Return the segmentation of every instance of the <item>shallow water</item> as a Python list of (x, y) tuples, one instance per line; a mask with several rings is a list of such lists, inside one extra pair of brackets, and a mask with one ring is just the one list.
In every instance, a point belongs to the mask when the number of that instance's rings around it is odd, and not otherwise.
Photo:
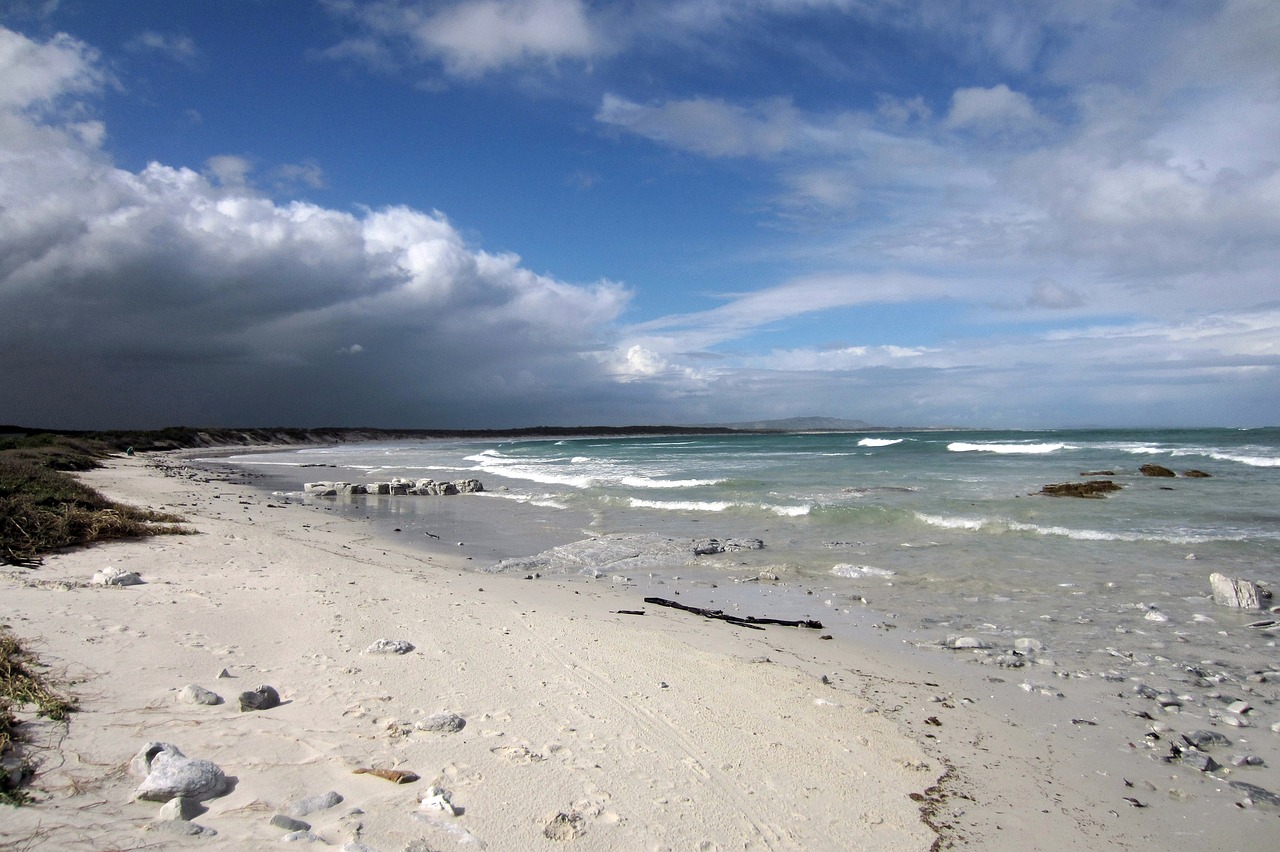
[[(1029, 635), (1042, 641), (1062, 664), (1096, 667), (1096, 655), (1119, 642), (1136, 652), (1169, 654), (1188, 666), (1210, 657), (1239, 656), (1241, 640), (1234, 634), (1259, 616), (1217, 608), (1208, 598), (1208, 575), (1214, 571), (1280, 585), (1280, 429), (1240, 430), (853, 433), (364, 444), (235, 457), (228, 461), (273, 474), (280, 483), (328, 480), (368, 482), (393, 478), (482, 479), (488, 493), (460, 498), (322, 497), (316, 504), (418, 533), (448, 527), (449, 500), (485, 500), (507, 526), (518, 525), (529, 534), (506, 534), (474, 557), (478, 569), (585, 537), (645, 533), (677, 539), (760, 538), (764, 549), (683, 560), (656, 551), (620, 566), (571, 564), (563, 570), (621, 572), (658, 582), (675, 576), (704, 586), (767, 576), (806, 594), (799, 608), (874, 610), (925, 643), (953, 633), (981, 634), (998, 643)], [(1040, 496), (1043, 484), (1109, 478), (1124, 487), (1102, 500)], [(1137, 468), (1146, 463), (1210, 474), (1204, 478), (1142, 476)], [(1266, 631), (1249, 634), (1254, 645), (1275, 641)], [(515, 561), (511, 570), (530, 570), (535, 563)]]

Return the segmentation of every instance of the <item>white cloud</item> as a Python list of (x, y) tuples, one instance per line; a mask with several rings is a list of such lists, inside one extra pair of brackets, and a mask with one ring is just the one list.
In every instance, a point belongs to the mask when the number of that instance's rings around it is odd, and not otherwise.
[(608, 50), (608, 44), (593, 24), (583, 0), (462, 0), (442, 5), (396, 0), (377, 0), (365, 3), (330, 0), (328, 7), (362, 25), (367, 34), (350, 38), (326, 52), (333, 58), (356, 58), (378, 65), (388, 65), (400, 45), (405, 46), (413, 58), (439, 60), (447, 73), (463, 78), (476, 78), (505, 68), (555, 64), (563, 60), (586, 61)]
[(99, 89), (107, 78), (97, 65), (97, 53), (82, 42), (61, 33), (42, 45), (0, 26), (0, 109), (47, 108), (62, 96), (85, 93)]
[(990, 88), (975, 87), (958, 89), (953, 94), (946, 122), (950, 127), (971, 129), (981, 133), (996, 133), (1036, 129), (1044, 124), (1043, 118), (1038, 115), (1030, 100), (1025, 94), (1013, 91), (1003, 83)]
[(200, 57), (200, 53), (193, 40), (187, 35), (161, 33), (153, 30), (146, 30), (129, 40), (125, 46), (127, 50), (137, 53), (146, 52), (159, 53), (184, 64), (190, 64)]
[(813, 129), (799, 123), (799, 113), (787, 99), (777, 98), (759, 102), (748, 108), (730, 104), (718, 99), (698, 98), (644, 106), (611, 94), (605, 94), (595, 120), (673, 147), (714, 157), (729, 156), (768, 157), (796, 147), (804, 138), (816, 135)]

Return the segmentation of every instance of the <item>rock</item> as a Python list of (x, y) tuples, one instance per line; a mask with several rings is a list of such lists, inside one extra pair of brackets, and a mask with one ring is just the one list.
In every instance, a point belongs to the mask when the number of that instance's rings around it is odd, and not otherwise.
[(1180, 762), (1185, 765), (1203, 772), (1211, 772), (1222, 767), (1207, 754), (1198, 750), (1189, 750), (1183, 750), (1180, 758)]
[(944, 643), (946, 648), (957, 649), (989, 649), (993, 646), (989, 643), (976, 637), (948, 636)]
[(1211, 474), (1199, 470), (1193, 469), (1182, 472), (1182, 476), (1189, 478), (1210, 478)]
[(281, 838), (281, 842), (326, 843), (323, 838), (309, 831), (296, 831), (285, 835)]
[(1103, 498), (1108, 493), (1121, 490), (1121, 486), (1110, 480), (1094, 480), (1085, 482), (1072, 482), (1044, 485), (1039, 493), (1049, 496), (1065, 496), (1083, 498)]
[(113, 566), (109, 566), (94, 574), (91, 580), (92, 585), (109, 586), (127, 586), (143, 584), (143, 581), (138, 573)]
[(1175, 472), (1166, 467), (1156, 464), (1149, 463), (1143, 465), (1138, 469), (1143, 476), (1152, 477), (1176, 477)]
[(175, 797), (166, 802), (159, 810), (157, 820), (172, 820), (189, 821), (204, 812), (205, 808), (195, 799), (184, 797)]
[(1237, 700), (1228, 705), (1227, 709), (1229, 713), (1239, 714), (1243, 714), (1247, 713), (1253, 709), (1251, 705), (1247, 702), (1242, 700)]
[(1014, 649), (1023, 654), (1029, 654), (1038, 652), (1043, 650), (1043, 643), (1035, 638), (1023, 638), (1019, 638), (1014, 641)]
[(480, 480), (472, 478), (458, 480), (453, 483), (459, 493), (478, 493), (484, 491), (484, 487)]
[(392, 654), (401, 655), (413, 651), (415, 646), (409, 642), (404, 640), (391, 640), (383, 638), (376, 641), (367, 648), (365, 653), (372, 654)]
[(195, 684), (189, 684), (181, 689), (177, 695), (177, 700), (182, 703), (202, 705), (217, 705), (223, 702), (222, 697), (209, 690)]
[(1255, 755), (1233, 755), (1230, 760), (1231, 765), (1235, 767), (1254, 766), (1264, 766), (1265, 762), (1263, 758)]
[(1215, 572), (1209, 576), (1214, 602), (1220, 605), (1237, 608), (1258, 609), (1262, 607), (1262, 597), (1270, 597), (1269, 593), (1265, 593), (1252, 581), (1227, 577), (1220, 573)]
[(1198, 749), (1204, 749), (1219, 746), (1230, 746), (1231, 742), (1227, 737), (1215, 731), (1205, 730), (1196, 730), (1182, 735), (1182, 739), (1188, 744)]
[(275, 827), (284, 829), (289, 832), (303, 832), (311, 830), (311, 825), (304, 821), (282, 814), (276, 814), (270, 819), (270, 824)]
[(462, 730), (466, 723), (464, 718), (454, 713), (443, 712), (434, 714), (426, 719), (417, 721), (414, 726), (416, 730), (445, 733), (452, 733)]
[(1261, 804), (1280, 806), (1280, 796), (1259, 786), (1244, 781), (1229, 781), (1230, 786), (1246, 794), (1249, 799), (1256, 805)]
[(151, 743), (131, 760), (130, 770), (136, 774), (140, 767), (147, 768), (147, 774), (134, 793), (134, 799), (164, 802), (177, 798), (187, 798), (199, 801), (218, 796), (224, 792), (226, 785), (225, 775), (217, 765), (208, 760), (187, 758), (173, 745), (162, 743)]
[(180, 836), (189, 836), (212, 837), (217, 835), (217, 830), (182, 820), (159, 819), (148, 823), (143, 826), (144, 830), (159, 832)]
[(305, 816), (314, 812), (327, 809), (335, 806), (343, 801), (343, 797), (335, 791), (330, 791), (325, 793), (299, 799), (288, 804), (285, 808), (286, 813), (295, 817)]
[(270, 709), (280, 705), (280, 698), (278, 692), (269, 685), (261, 685), (254, 690), (241, 693), (238, 699), (240, 712), (256, 711)]

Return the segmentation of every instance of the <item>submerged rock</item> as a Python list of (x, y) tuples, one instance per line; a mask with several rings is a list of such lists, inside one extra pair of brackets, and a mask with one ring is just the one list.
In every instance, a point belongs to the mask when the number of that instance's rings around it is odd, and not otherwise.
[(1084, 482), (1072, 482), (1044, 485), (1039, 493), (1049, 496), (1065, 496), (1083, 498), (1102, 498), (1111, 492), (1121, 490), (1121, 486), (1110, 480), (1093, 480)]
[(1142, 465), (1139, 470), (1143, 476), (1152, 477), (1176, 477), (1175, 472), (1168, 468), (1157, 464), (1150, 463)]

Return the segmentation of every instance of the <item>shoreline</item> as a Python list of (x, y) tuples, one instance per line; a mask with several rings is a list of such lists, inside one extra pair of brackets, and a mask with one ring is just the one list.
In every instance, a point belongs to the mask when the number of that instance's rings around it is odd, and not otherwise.
[[(1070, 722), (1091, 715), (1088, 689), (1056, 701), (1024, 692), (980, 669), (848, 629), (829, 642), (796, 627), (750, 630), (642, 605), (638, 590), (570, 577), (523, 578), (475, 573), (462, 555), (433, 555), (371, 533), (364, 523), (295, 504), (273, 505), (245, 477), (208, 475), (208, 483), (159, 474), (159, 456), (114, 459), (82, 478), (116, 500), (183, 513), (199, 534), (105, 545), (51, 556), (42, 569), (5, 571), (7, 620), (51, 664), (72, 674), (85, 701), (61, 747), (48, 749), (32, 790), (39, 802), (5, 816), (0, 843), (17, 842), (39, 830), (57, 848), (90, 848), (96, 842), (137, 843), (158, 806), (128, 799), (137, 780), (118, 771), (148, 740), (163, 740), (220, 765), (238, 780), (195, 821), (220, 832), (213, 842), (262, 843), (284, 835), (268, 821), (289, 800), (334, 789), (347, 798), (314, 828), (334, 846), (353, 840), (387, 852), (420, 838), (438, 848), (530, 848), (544, 843), (547, 815), (570, 814), (574, 848), (929, 848), (935, 844), (1030, 850), (1104, 841), (1125, 848), (1252, 848), (1273, 830), (1275, 815), (1262, 810), (1228, 813), (1164, 801), (1169, 766), (1129, 776), (1139, 787), (1122, 787), (1116, 755), (1128, 732)], [(235, 713), (233, 695), (260, 683), (274, 684), (286, 703), (262, 713)], [(416, 794), (434, 781), (450, 789), (463, 814), (449, 819), (418, 810)], [(78, 585), (107, 563), (139, 571), (147, 585), (118, 589)], [(462, 714), (468, 725), (456, 734), (420, 734), (411, 724), (440, 710)], [(174, 702), (175, 691), (192, 681), (222, 694), (229, 704), (196, 708)], [(358, 765), (413, 769), (423, 780), (407, 787), (349, 773)], [(380, 638), (409, 640), (417, 648), (402, 658), (364, 653)], [(363, 809), (357, 833), (347, 806)], [(644, 608), (645, 618), (619, 613)]]

